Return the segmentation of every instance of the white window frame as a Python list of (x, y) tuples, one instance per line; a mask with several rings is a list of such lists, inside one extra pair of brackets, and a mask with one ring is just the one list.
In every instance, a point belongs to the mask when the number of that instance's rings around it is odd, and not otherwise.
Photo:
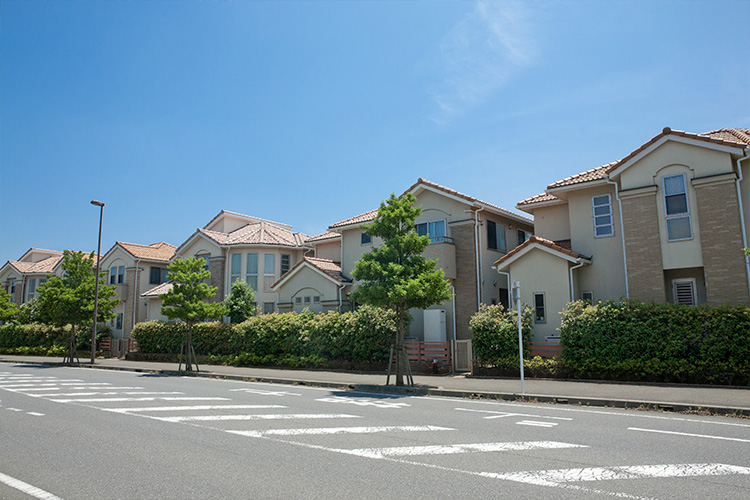
[[(255, 292), (258, 292), (258, 278), (259, 256), (258, 252), (248, 252), (246, 255), (246, 280), (247, 284), (251, 286)], [(251, 260), (251, 256), (255, 256), (254, 272), (252, 272)]]
[[(696, 306), (697, 304), (697, 283), (695, 278), (679, 278), (672, 280), (673, 302), (677, 304)], [(687, 283), (690, 287), (691, 299), (691, 303), (687, 303), (679, 302), (678, 297), (678, 286), (686, 285)]]
[[(612, 199), (609, 193), (602, 194), (591, 196), (592, 217), (594, 237), (597, 238), (613, 237), (615, 235), (614, 228), (614, 216), (613, 212)], [(602, 214), (596, 214), (597, 208), (608, 207), (610, 213)], [(596, 204), (596, 198), (600, 199), (606, 197), (608, 202), (605, 204)], [(609, 223), (598, 223), (597, 218), (602, 219), (600, 218), (609, 217)], [(599, 229), (609, 227), (610, 232), (605, 234), (599, 234)]]
[[(534, 321), (536, 323), (547, 323), (546, 306), (546, 292), (534, 292), (533, 295), (534, 303), (533, 307)], [(542, 302), (541, 306), (542, 312), (541, 319), (539, 318), (538, 311), (539, 307), (537, 303), (537, 297), (542, 297)]]
[[(690, 204), (688, 194), (688, 190), (687, 177), (685, 173), (666, 176), (662, 178), (662, 195), (665, 220), (665, 227), (667, 235), (667, 239), (669, 242), (684, 241), (693, 239), (692, 222), (690, 211)], [(669, 226), (671, 221), (681, 220), (679, 219), (686, 219), (688, 223), (689, 236), (680, 238), (671, 238)], [(685, 212), (673, 214), (668, 214), (667, 201), (667, 196), (676, 196), (682, 194), (685, 198)], [(667, 194), (666, 185), (668, 179), (673, 179), (681, 176), (683, 180), (684, 193)]]
[[(241, 279), (242, 271), (242, 254), (236, 253), (231, 255), (230, 264), (230, 286), (236, 281)], [(234, 267), (236, 263), (236, 268)]]
[(372, 237), (363, 231), (362, 230), (361, 237), (361, 244), (362, 246), (371, 245), (372, 243)]
[[(424, 226), (426, 230), (426, 236), (430, 237), (430, 242), (433, 243), (442, 242), (446, 240), (447, 236), (447, 224), (445, 219), (437, 219), (433, 220), (419, 223), (415, 224), (415, 229), (419, 234), (419, 227)], [(437, 231), (437, 224), (440, 224), (442, 227), (442, 234), (436, 234), (440, 231)], [(434, 231), (435, 235), (432, 234)]]
[(36, 278), (30, 278), (27, 283), (27, 301), (28, 301), (36, 297)]

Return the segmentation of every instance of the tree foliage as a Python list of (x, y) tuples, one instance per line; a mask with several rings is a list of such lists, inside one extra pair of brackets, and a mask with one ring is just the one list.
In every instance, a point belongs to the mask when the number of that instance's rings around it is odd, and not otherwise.
[(251, 286), (241, 280), (237, 280), (232, 285), (230, 294), (225, 300), (224, 304), (227, 308), (231, 323), (240, 323), (255, 315), (256, 308), (255, 303), (255, 294)]
[(396, 329), (394, 343), (397, 352), (396, 385), (403, 385), (402, 369), (408, 361), (403, 358), (401, 349), (406, 329), (411, 319), (409, 309), (414, 308), (425, 309), (450, 298), (450, 288), (442, 270), (436, 269), (436, 262), (424, 258), (422, 252), (430, 243), (428, 236), (418, 236), (415, 227), (415, 222), (422, 209), (414, 205), (416, 198), (411, 192), (399, 197), (393, 194), (381, 204), (374, 222), (361, 226), (365, 233), (372, 237), (382, 238), (383, 243), (361, 257), (352, 274), (360, 283), (350, 297), (353, 302), (392, 309), (396, 316)]
[(9, 321), (14, 319), (18, 315), (19, 311), (18, 307), (14, 303), (10, 301), (10, 295), (6, 292), (4, 290), (0, 290), (0, 321)]
[[(94, 253), (87, 255), (82, 252), (73, 252), (65, 250), (61, 264), (63, 276), (48, 276), (48, 281), (39, 287), (39, 296), (36, 300), (37, 315), (41, 321), (59, 327), (71, 325), (71, 335), (69, 345), (69, 361), (75, 356), (75, 328), (92, 324), (94, 307), (96, 282), (94, 267)], [(115, 287), (106, 285), (103, 272), (99, 276), (97, 321), (102, 322), (108, 320), (113, 316), (112, 311), (119, 301), (111, 298), (115, 295)]]
[(204, 283), (212, 274), (204, 268), (205, 260), (194, 257), (176, 260), (168, 266), (168, 279), (172, 281), (172, 289), (159, 296), (162, 300), (162, 314), (170, 319), (177, 319), (185, 322), (187, 328), (185, 340), (185, 346), (187, 358), (186, 371), (192, 371), (193, 357), (192, 335), (193, 325), (197, 322), (213, 319), (221, 319), (227, 312), (226, 306), (219, 302), (210, 303), (205, 301), (215, 297), (217, 288)]
[[(492, 305), (481, 304), (479, 312), (472, 316), (470, 323), (470, 328), (473, 333), (472, 345), (479, 364), (495, 365), (505, 362), (511, 362), (517, 366), (519, 362), (518, 329), (518, 320), (517, 311), (505, 309), (502, 304)], [(524, 357), (528, 356), (531, 338), (531, 331), (533, 326), (532, 317), (532, 309), (527, 306), (522, 309), (522, 338)]]

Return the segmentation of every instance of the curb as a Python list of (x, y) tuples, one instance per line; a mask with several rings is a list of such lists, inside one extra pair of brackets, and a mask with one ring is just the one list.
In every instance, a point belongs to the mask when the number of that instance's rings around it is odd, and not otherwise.
[[(270, 377), (259, 377), (224, 374), (209, 371), (189, 373), (173, 370), (119, 367), (114, 367), (81, 363), (79, 367), (103, 370), (148, 373), (167, 376), (182, 376), (268, 383), (272, 384), (295, 385), (345, 390), (368, 393), (389, 394), (404, 396), (422, 396), (445, 397), (461, 399), (487, 399), (501, 401), (540, 403), (585, 407), (593, 407), (616, 408), (632, 410), (643, 410), (697, 414), (709, 414), (750, 419), (750, 408), (743, 408), (646, 401), (576, 397), (564, 397), (544, 395), (454, 390), (449, 390), (426, 386), (405, 387), (363, 384), (353, 384), (334, 382), (290, 379)], [(0, 362), (19, 364), (50, 366), (66, 366), (61, 362), (23, 361), (0, 359)]]

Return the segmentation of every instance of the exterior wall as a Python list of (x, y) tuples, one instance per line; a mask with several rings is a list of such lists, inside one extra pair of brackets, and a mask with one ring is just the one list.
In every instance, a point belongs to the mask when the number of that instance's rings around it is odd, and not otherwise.
[(225, 296), (225, 261), (224, 257), (218, 256), (220, 257), (212, 257), (209, 262), (209, 269), (211, 276), (208, 281), (208, 285), (218, 289), (214, 298), (207, 301), (212, 302), (222, 302)]
[(451, 225), (451, 232), (456, 249), (456, 260), (457, 276), (453, 283), (455, 290), (456, 316), (456, 340), (472, 339), (472, 334), (469, 328), (469, 321), (471, 317), (478, 309), (475, 238), (474, 237), (474, 220), (466, 222)]
[(534, 308), (534, 293), (544, 293), (545, 298), (546, 322), (535, 322), (532, 331), (532, 342), (545, 342), (547, 336), (555, 336), (559, 335), (560, 318), (559, 314), (566, 306), (570, 299), (569, 270), (569, 263), (562, 259), (542, 250), (534, 249), (510, 265), (509, 269), (511, 280), (520, 281), (521, 293), (521, 303)]
[(534, 222), (534, 234), (548, 240), (555, 241), (571, 239), (571, 229), (569, 212), (567, 203), (561, 203), (553, 206), (535, 208), (533, 212)]
[[(587, 257), (592, 257), (592, 264), (574, 271), (578, 276), (580, 290), (574, 299), (580, 299), (580, 291), (594, 291), (595, 300), (618, 299), (625, 295), (624, 265), (622, 251), (622, 232), (620, 226), (619, 208), (615, 195), (614, 186), (604, 185), (570, 192), (568, 196), (568, 209), (570, 220), (570, 231), (572, 250)], [(592, 197), (609, 194), (612, 206), (613, 236), (595, 237), (594, 226), (592, 206)], [(629, 234), (626, 223), (625, 234)]]
[(727, 302), (750, 304), (750, 298), (742, 248), (743, 244), (740, 229), (739, 206), (735, 184), (735, 176), (721, 180), (704, 182), (694, 182), (697, 205), (700, 207), (700, 237), (702, 244), (703, 262), (707, 303), (711, 305), (721, 305)]
[[(301, 312), (305, 309), (318, 313), (338, 309), (339, 301), (338, 291), (339, 287), (328, 278), (313, 270), (308, 267), (303, 266), (277, 290), (279, 299), (279, 310), (283, 312), (291, 311)], [(315, 296), (319, 297), (319, 303), (314, 302)], [(301, 304), (295, 303), (299, 296)], [(309, 302), (305, 303), (306, 297)]]
[(313, 245), (315, 249), (314, 255), (316, 258), (327, 259), (340, 263), (341, 259), (341, 239), (337, 239), (333, 240), (327, 240)]

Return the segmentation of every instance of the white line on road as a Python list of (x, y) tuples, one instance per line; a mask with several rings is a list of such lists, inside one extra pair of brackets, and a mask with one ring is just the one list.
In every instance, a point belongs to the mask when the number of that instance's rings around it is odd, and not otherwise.
[(488, 419), (492, 419), (510, 417), (530, 417), (543, 418), (557, 420), (572, 421), (572, 418), (564, 417), (557, 417), (541, 415), (536, 415), (519, 413), (496, 411), (461, 408), (455, 408), (455, 410), (460, 411), (479, 413), (485, 413), (491, 415), (483, 418)]
[(204, 416), (165, 417), (155, 418), (159, 420), (170, 422), (207, 421), (241, 421), (264, 420), (282, 420), (305, 419), (325, 419), (348, 418), (362, 418), (358, 416), (345, 414), (257, 414), (255, 415), (226, 415)]
[(259, 437), (267, 435), (284, 436), (315, 435), (356, 434), (365, 434), (385, 432), (411, 432), (434, 431), (453, 431), (453, 428), (441, 427), (428, 425), (426, 426), (392, 426), (370, 427), (350, 427), (316, 428), (284, 429), (274, 429), (263, 431), (239, 431), (229, 430), (225, 432), (234, 434), (252, 437)]
[(554, 427), (560, 424), (552, 422), (542, 422), (523, 420), (525, 421), (520, 421), (515, 423), (518, 425), (521, 425), (541, 427), (550, 428)]
[(229, 398), (217, 397), (144, 397), (142, 398), (91, 398), (69, 399), (50, 399), (50, 401), (61, 403), (81, 403), (104, 402), (127, 402), (150, 401), (155, 401), (159, 400), (166, 401), (226, 401), (230, 400)]
[(149, 392), (139, 391), (135, 392), (127, 391), (113, 391), (111, 392), (86, 392), (66, 393), (46, 394), (39, 396), (47, 398), (58, 397), (70, 397), (74, 396), (78, 397), (83, 396), (94, 396), (117, 395), (140, 395), (144, 396), (161, 395), (183, 395), (186, 393), (177, 391), (167, 392)]
[(5, 484), (26, 494), (41, 500), (61, 500), (60, 498), (46, 491), (7, 475), (0, 473), (0, 482)]
[(480, 452), (523, 451), (541, 449), (585, 448), (589, 446), (549, 441), (531, 441), (527, 442), (487, 443), (446, 445), (436, 445), (405, 447), (377, 448), (351, 449), (337, 449), (332, 451), (371, 458), (381, 458), (399, 456), (434, 455), (456, 454)]
[(43, 416), (46, 414), (35, 412), (27, 412), (28, 415), (35, 416)]
[(278, 396), (302, 396), (298, 393), (292, 393), (284, 391), (270, 391), (255, 389), (249, 389), (244, 388), (240, 389), (230, 389), (230, 392), (244, 392), (263, 395)]
[[(95, 390), (141, 390), (145, 388), (141, 387), (114, 387), (110, 386), (92, 387), (81, 386), (81, 385), (77, 383), (75, 387), (65, 387), (65, 390), (86, 390), (90, 391)], [(18, 392), (26, 393), (30, 392), (57, 391), (63, 389), (56, 386), (54, 387), (36, 388), (17, 391)], [(50, 396), (50, 394), (44, 394), (40, 396)]]
[(745, 439), (717, 436), (707, 435), (691, 433), (686, 433), (674, 431), (670, 431), (629, 427), (628, 430), (644, 432), (664, 434), (675, 435), (690, 437), (706, 438), (711, 439), (732, 441), (739, 442), (750, 443), (750, 439)]
[(154, 407), (128, 408), (122, 408), (102, 409), (105, 411), (124, 414), (134, 412), (159, 412), (182, 411), (214, 410), (235, 409), (282, 409), (288, 407), (281, 405), (197, 405), (195, 406)]

